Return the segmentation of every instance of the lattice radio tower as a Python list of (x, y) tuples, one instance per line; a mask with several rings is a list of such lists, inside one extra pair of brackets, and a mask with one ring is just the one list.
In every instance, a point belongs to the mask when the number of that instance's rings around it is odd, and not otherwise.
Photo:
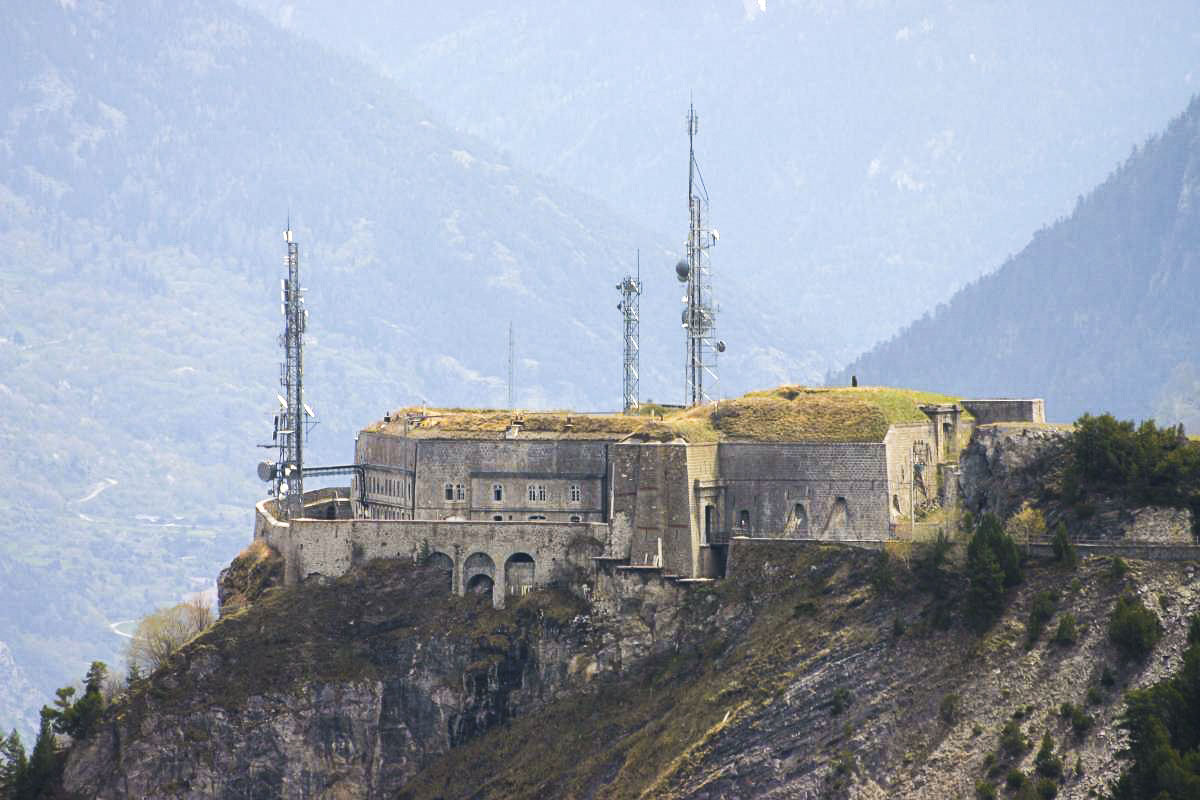
[(265, 462), (259, 466), (260, 477), (273, 482), (273, 490), (281, 514), (288, 519), (303, 516), (303, 448), (308, 429), (313, 424), (314, 412), (303, 402), (303, 341), (307, 320), (299, 274), (299, 250), (289, 222), (284, 235), (287, 249), (284, 261), (289, 276), (280, 282), (284, 330), (278, 340), (286, 355), (280, 369), (280, 384), (283, 394), (277, 396), (280, 409), (274, 420), (273, 447), (278, 448), (276, 463)]
[(698, 130), (698, 119), (693, 106), (689, 106), (687, 121), (689, 141), (689, 171), (688, 188), (689, 232), (685, 247), (687, 257), (675, 266), (678, 281), (686, 284), (687, 292), (682, 301), (686, 304), (680, 322), (686, 333), (685, 376), (685, 405), (692, 406), (713, 402), (718, 382), (717, 355), (725, 350), (725, 344), (716, 338), (716, 306), (713, 297), (709, 251), (719, 240), (718, 230), (708, 228), (709, 197), (694, 153), (694, 138)]
[(628, 413), (636, 413), (640, 405), (639, 397), (640, 343), (640, 297), (642, 290), (642, 284), (640, 280), (640, 251), (638, 251), (636, 277), (627, 274), (616, 287), (623, 297), (617, 308), (622, 311), (624, 324), (623, 389), (623, 412)]

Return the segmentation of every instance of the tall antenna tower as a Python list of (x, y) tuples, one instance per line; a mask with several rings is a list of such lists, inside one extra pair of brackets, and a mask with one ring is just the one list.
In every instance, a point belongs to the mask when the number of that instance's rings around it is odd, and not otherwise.
[(622, 299), (618, 306), (623, 314), (624, 329), (623, 386), (623, 412), (628, 413), (636, 413), (640, 405), (639, 396), (640, 344), (640, 297), (642, 290), (642, 284), (640, 280), (640, 249), (637, 255), (637, 277), (626, 275), (616, 287), (621, 293)]
[(273, 439), (278, 450), (276, 464), (260, 464), (260, 475), (272, 482), (281, 515), (289, 519), (303, 516), (303, 445), (313, 412), (303, 401), (303, 344), (307, 315), (300, 285), (298, 244), (294, 242), (290, 221), (283, 237), (288, 248), (284, 260), (289, 276), (280, 282), (284, 330), (279, 339), (286, 355), (281, 365), (280, 384), (283, 394), (277, 396), (281, 411), (276, 415)]
[(713, 297), (709, 251), (719, 240), (718, 230), (708, 228), (709, 197), (694, 153), (694, 138), (698, 130), (698, 117), (690, 104), (687, 119), (689, 143), (689, 171), (688, 188), (689, 232), (685, 247), (687, 257), (676, 264), (676, 274), (679, 281), (686, 284), (685, 307), (680, 320), (686, 334), (685, 373), (685, 405), (694, 406), (712, 402), (718, 382), (717, 355), (725, 350), (725, 343), (716, 338), (716, 307)]
[(507, 407), (512, 410), (515, 406), (514, 359), (514, 341), (513, 326), (510, 320), (508, 335), (508, 352), (507, 375)]

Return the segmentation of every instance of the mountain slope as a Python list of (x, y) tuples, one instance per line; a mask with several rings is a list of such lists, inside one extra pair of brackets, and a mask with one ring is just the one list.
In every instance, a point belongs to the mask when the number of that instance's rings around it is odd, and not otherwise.
[[(1009, 767), (1033, 774), (1033, 749), (1006, 753), (1000, 744), (1007, 724), (1035, 743), (1048, 730), (1064, 767), (1059, 798), (1093, 797), (1120, 769), (1113, 726), (1124, 689), (1154, 682), (1178, 666), (1191, 615), (1200, 607), (1190, 565), (1136, 561), (1124, 579), (1111, 576), (1107, 559), (1087, 558), (1076, 575), (1051, 564), (1032, 565), (1000, 621), (983, 637), (934, 623), (934, 605), (960, 606), (966, 591), (962, 574), (953, 570), (936, 600), (913, 571), (893, 563), (892, 587), (880, 590), (878, 554), (846, 547), (776, 543), (742, 551), (733, 576), (716, 585), (679, 591), (630, 583), (620, 601), (591, 607), (558, 590), (535, 592), (502, 612), (445, 594), (441, 576), (405, 563), (377, 561), (321, 586), (314, 582), (272, 591), (187, 644), (162, 670), (133, 688), (67, 757), (66, 788), (93, 797), (209, 797), (602, 798), (895, 797), (936, 799), (971, 796), (976, 779), (1000, 780)], [(1145, 661), (1123, 662), (1108, 640), (1108, 615), (1125, 590), (1143, 594), (1166, 629), (1163, 640)], [(1051, 631), (1068, 612), (1078, 621), (1078, 642), (1025, 644), (1025, 621), (1039, 592), (1058, 596)], [(1061, 704), (1083, 706), (1091, 728), (1073, 732)]]
[(792, 379), (815, 382), (1018, 250), (1031, 230), (1068, 210), (1075, 197), (1100, 181), (1108, 168), (1185, 104), (1200, 73), (1200, 5), (1182, 0), (1137, 4), (1058, 3), (836, 0), (709, 0), (681, 5), (560, 0), (520, 6), (487, 0), (430, 10), (427, 3), (372, 0), (244, 0), (286, 26), (338, 50), (371, 60), (398, 77), (451, 124), (503, 147), (517, 162), (594, 192), (615, 207), (628, 208), (678, 245), (685, 234), (686, 208), (681, 187), (687, 168), (684, 118), (690, 93), (701, 117), (697, 149), (712, 198), (712, 220), (723, 236), (714, 257), (715, 289), (731, 320), (756, 311), (729, 294), (752, 283), (760, 298), (779, 299), (791, 314), (774, 338), (781, 350), (804, 352), (806, 370)]
[(970, 284), (945, 304), (864, 355), (831, 379), (833, 383), (847, 382), (853, 373), (864, 383), (908, 382), (917, 385), (937, 385), (965, 395), (1044, 395), (1051, 418), (1067, 421), (1086, 411), (1110, 411), (1120, 417), (1143, 418), (1154, 415), (1162, 422), (1200, 427), (1200, 408), (1195, 401), (1200, 384), (1200, 326), (1196, 323), (1195, 302), (1200, 292), (1200, 101), (1195, 99), (1183, 114), (1129, 157), (1104, 183), (1078, 202), (1073, 214), (1036, 233), (1029, 245), (995, 272)]
[[(231, 2), (23, 3), (8, 9), (0, 38), (0, 319), (0, 605), (0, 638), (44, 693), (82, 673), (84, 655), (115, 661), (121, 641), (108, 627), (206, 587), (250, 531), (252, 503), (264, 490), (252, 473), (275, 406), (283, 226), (289, 214), (297, 231), (311, 318), (305, 396), (322, 417), (308, 452), (313, 463), (344, 463), (358, 427), (401, 404), (498, 405), (504, 400), (505, 329), (516, 323), (517, 401), (524, 406), (615, 407), (620, 397), (620, 324), (615, 286), (641, 246), (644, 258), (671, 263), (671, 252), (653, 234), (582, 193), (512, 167), (483, 142), (450, 131), (391, 79), (288, 34)], [(681, 394), (677, 290), (672, 274), (646, 275), (642, 394), (666, 402)], [(748, 353), (767, 340), (768, 313), (734, 330)], [(771, 383), (788, 362), (781, 354), (761, 369), (747, 359), (744, 382)], [(20, 711), (0, 707), (0, 728)]]

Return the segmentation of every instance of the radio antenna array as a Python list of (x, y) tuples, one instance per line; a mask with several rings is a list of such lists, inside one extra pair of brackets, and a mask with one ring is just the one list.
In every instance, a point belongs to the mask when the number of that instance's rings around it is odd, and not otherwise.
[(642, 292), (642, 284), (640, 280), (640, 249), (637, 255), (637, 272), (636, 277), (627, 274), (616, 287), (621, 293), (622, 299), (618, 306), (623, 315), (624, 345), (623, 368), (624, 372), (623, 389), (623, 411), (628, 414), (637, 412), (640, 405), (639, 396), (640, 344), (640, 296)]
[(309, 427), (315, 423), (314, 414), (303, 401), (303, 347), (307, 318), (299, 275), (299, 251), (289, 222), (284, 235), (287, 248), (284, 261), (289, 276), (280, 283), (284, 330), (278, 340), (285, 354), (280, 373), (280, 384), (283, 394), (278, 395), (280, 409), (275, 418), (275, 432), (273, 438), (278, 450), (276, 463), (268, 470), (279, 511), (287, 519), (303, 517), (303, 455), (304, 443)]
[(679, 281), (686, 284), (686, 294), (682, 299), (685, 306), (681, 320), (686, 336), (685, 371), (685, 405), (694, 406), (710, 403), (715, 398), (718, 381), (717, 355), (725, 350), (725, 344), (716, 337), (716, 306), (713, 296), (709, 251), (719, 240), (719, 232), (708, 227), (709, 197), (695, 156), (694, 138), (698, 130), (698, 117), (690, 104), (687, 120), (689, 143), (689, 169), (688, 188), (689, 232), (685, 247), (687, 257), (676, 265), (676, 274)]

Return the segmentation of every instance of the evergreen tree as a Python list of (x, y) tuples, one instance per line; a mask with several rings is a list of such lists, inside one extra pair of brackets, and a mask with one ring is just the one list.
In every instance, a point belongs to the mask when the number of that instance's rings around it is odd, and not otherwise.
[(32, 800), (51, 790), (58, 783), (59, 761), (56, 741), (53, 729), (54, 710), (43, 706), (38, 735), (28, 761), (27, 778), (24, 788), (25, 794), (19, 800)]
[(7, 737), (0, 738), (0, 800), (22, 800), (26, 795), (25, 786), (28, 768), (28, 763), (24, 747), (18, 732), (14, 729)]
[(990, 627), (1003, 611), (1004, 599), (1004, 574), (992, 550), (984, 547), (968, 563), (968, 578), (970, 583), (967, 596), (966, 609), (969, 624), (976, 630), (981, 632)]

